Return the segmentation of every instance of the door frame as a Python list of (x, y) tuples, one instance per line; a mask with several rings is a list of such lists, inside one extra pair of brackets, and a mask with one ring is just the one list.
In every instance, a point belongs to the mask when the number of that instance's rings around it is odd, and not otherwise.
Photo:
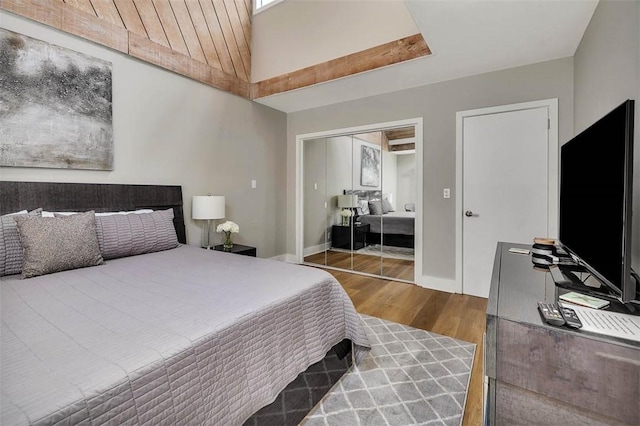
[(558, 98), (511, 104), (456, 112), (456, 177), (455, 186), (456, 190), (455, 205), (456, 220), (455, 224), (456, 252), (455, 265), (456, 277), (455, 281), (456, 293), (463, 293), (463, 282), (463, 189), (463, 119), (470, 117), (494, 114), (546, 107), (548, 111), (549, 122), (548, 127), (548, 158), (547, 169), (548, 173), (547, 188), (548, 203), (547, 212), (547, 236), (556, 238), (558, 234), (559, 202), (559, 156), (558, 133)]
[[(296, 135), (296, 154), (295, 223), (295, 263), (304, 264), (304, 240), (303, 236), (304, 228), (303, 214), (304, 210), (303, 178), (304, 150), (304, 140), (349, 135), (360, 133), (366, 133), (400, 127), (415, 126), (416, 185), (415, 206), (414, 266), (414, 283), (420, 283), (419, 279), (422, 275), (422, 226), (423, 216), (422, 212), (423, 202), (423, 163), (424, 159), (423, 150), (423, 117), (416, 117), (407, 119), (365, 125)], [(356, 271), (349, 272), (363, 275), (371, 275)]]

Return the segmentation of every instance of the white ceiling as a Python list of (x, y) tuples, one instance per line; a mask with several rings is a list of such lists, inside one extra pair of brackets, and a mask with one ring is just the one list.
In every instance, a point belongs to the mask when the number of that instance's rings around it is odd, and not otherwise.
[(405, 0), (405, 4), (433, 53), (429, 56), (317, 85), (254, 100), (284, 112), (292, 112), (410, 88), (487, 72), (572, 56), (576, 50), (598, 2), (597, 0)]

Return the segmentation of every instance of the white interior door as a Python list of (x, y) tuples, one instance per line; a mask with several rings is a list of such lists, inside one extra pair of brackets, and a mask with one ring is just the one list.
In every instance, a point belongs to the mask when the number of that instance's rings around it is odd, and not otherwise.
[(495, 247), (498, 241), (529, 243), (535, 236), (548, 236), (549, 136), (549, 111), (548, 106), (481, 115), (463, 117), (462, 138), (463, 183), (462, 188), (462, 293), (488, 298)]

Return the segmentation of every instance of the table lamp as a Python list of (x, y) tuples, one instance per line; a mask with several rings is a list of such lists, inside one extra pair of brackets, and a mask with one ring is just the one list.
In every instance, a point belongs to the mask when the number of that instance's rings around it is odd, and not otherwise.
[(225, 216), (225, 196), (213, 196), (209, 194), (205, 196), (193, 196), (192, 201), (192, 218), (195, 220), (207, 220), (207, 224), (205, 234), (203, 248), (212, 249), (213, 247), (210, 243), (210, 237), (211, 221), (217, 219), (223, 219)]
[[(342, 209), (347, 209), (351, 212), (351, 216), (353, 216), (353, 209), (358, 207), (358, 196), (355, 194), (350, 194), (346, 195), (338, 195), (338, 207)], [(349, 225), (351, 222), (351, 217), (347, 218), (343, 218), (343, 225)]]

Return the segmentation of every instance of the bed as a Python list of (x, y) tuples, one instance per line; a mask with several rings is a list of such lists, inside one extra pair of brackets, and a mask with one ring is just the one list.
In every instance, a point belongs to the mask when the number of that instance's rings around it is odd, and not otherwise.
[[(384, 199), (384, 195), (378, 190), (344, 190), (344, 195), (354, 194), (358, 196), (359, 207), (356, 221), (370, 226), (369, 231), (366, 238), (367, 244), (382, 244), (390, 246), (405, 247), (413, 248), (415, 243), (415, 212), (399, 211), (377, 212), (382, 214), (377, 214), (369, 209), (371, 202), (379, 202)], [(363, 208), (365, 203), (367, 208)]]
[[(340, 284), (328, 272), (279, 262), (205, 250), (181, 244), (175, 249), (107, 260), (104, 265), (71, 270), (25, 279), (18, 275), (0, 276), (1, 330), (1, 425), (70, 423), (75, 424), (241, 424), (260, 408), (272, 402), (283, 388), (310, 365), (322, 359), (329, 349), (344, 339), (351, 340), (356, 363), (367, 353), (368, 342), (360, 319)], [(178, 238), (184, 244), (181, 187), (0, 182), (0, 214), (39, 207), (55, 211), (112, 210), (146, 208), (173, 209)]]

